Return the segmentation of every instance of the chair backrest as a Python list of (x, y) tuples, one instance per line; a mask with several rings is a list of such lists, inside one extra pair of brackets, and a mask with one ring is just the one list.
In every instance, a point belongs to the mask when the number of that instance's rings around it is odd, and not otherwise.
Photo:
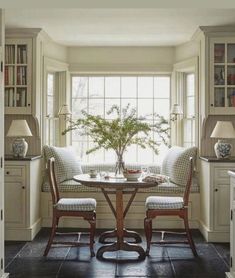
[(193, 163), (194, 159), (195, 158), (191, 157), (189, 158), (190, 168), (187, 180), (187, 184), (186, 184), (183, 198), (184, 200), (184, 206), (188, 206), (189, 196), (192, 182), (193, 170), (194, 170)]
[(50, 158), (47, 163), (48, 167), (49, 182), (51, 191), (53, 205), (55, 205), (59, 200), (60, 199), (59, 192), (56, 179), (55, 172), (55, 160), (54, 158)]
[(165, 175), (169, 177), (171, 182), (179, 186), (185, 187), (187, 185), (187, 181), (190, 171), (189, 157), (196, 157), (196, 154), (197, 148), (195, 147), (186, 148), (177, 146), (172, 146), (168, 151), (164, 159), (163, 160), (161, 170), (161, 174)]

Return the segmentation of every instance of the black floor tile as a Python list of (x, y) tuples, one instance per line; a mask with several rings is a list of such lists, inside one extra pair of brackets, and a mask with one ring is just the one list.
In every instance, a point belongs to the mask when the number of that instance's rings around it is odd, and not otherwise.
[(26, 242), (10, 241), (5, 241), (5, 269), (8, 265), (20, 251), (25, 246)]
[[(33, 242), (6, 242), (5, 254), (6, 272), (10, 272), (10, 277), (17, 278), (25, 277), (30, 278), (62, 278), (79, 277), (92, 278), (132, 277), (141, 278), (146, 277), (169, 278), (220, 278), (225, 277), (225, 272), (229, 271), (229, 244), (219, 243), (206, 243), (202, 236), (198, 230), (193, 230), (193, 236), (199, 256), (195, 259), (188, 245), (184, 244), (172, 245), (151, 245), (150, 256), (143, 261), (133, 261), (138, 255), (137, 253), (121, 251), (117, 252), (111, 252), (104, 254), (109, 258), (119, 258), (120, 262), (108, 261), (99, 261), (95, 257), (91, 258), (89, 247), (82, 247), (78, 248), (74, 247), (52, 248), (46, 258), (42, 256), (50, 233), (50, 229), (42, 229)], [(102, 232), (98, 230), (94, 249), (96, 252), (101, 245), (98, 241), (98, 235)], [(145, 249), (146, 243), (143, 231), (140, 231), (143, 241), (140, 245)], [(174, 239), (179, 239), (182, 235), (167, 235), (167, 238)], [(153, 240), (160, 240), (160, 234), (154, 234)], [(81, 238), (88, 242), (88, 236)], [(64, 238), (59, 239), (64, 241)]]
[(16, 258), (6, 269), (5, 271), (9, 273), (18, 277), (27, 277), (40, 276), (44, 277), (49, 276), (55, 276), (58, 272), (62, 262), (61, 261), (56, 259), (53, 261), (54, 260), (49, 260), (45, 258), (41, 258), (37, 259), (33, 258)]

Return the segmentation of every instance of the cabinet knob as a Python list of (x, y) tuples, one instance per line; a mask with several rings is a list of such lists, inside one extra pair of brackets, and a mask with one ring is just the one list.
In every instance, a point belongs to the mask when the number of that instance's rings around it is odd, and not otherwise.
[(211, 104), (212, 107), (215, 105)]
[(30, 104), (27, 105), (30, 106)]
[(25, 189), (25, 186), (22, 186), (22, 189)]
[(219, 190), (217, 188), (213, 191), (217, 192)]
[(8, 175), (11, 173), (8, 171), (5, 173)]

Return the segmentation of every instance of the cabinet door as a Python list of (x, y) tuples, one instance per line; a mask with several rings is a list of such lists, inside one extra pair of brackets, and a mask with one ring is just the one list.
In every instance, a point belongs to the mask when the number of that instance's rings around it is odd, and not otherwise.
[(235, 40), (231, 38), (218, 38), (214, 39), (211, 39), (210, 48), (210, 114), (235, 114)]
[(16, 182), (18, 181), (6, 181), (5, 184), (5, 221), (6, 227), (23, 227), (25, 224), (25, 207), (26, 203), (25, 196), (25, 189), (22, 181)]
[(32, 67), (32, 39), (28, 38), (22, 39), (7, 39), (5, 47), (5, 114), (31, 114), (31, 110), (32, 78), (31, 65)]
[(214, 189), (214, 229), (220, 231), (229, 231), (230, 219), (230, 189), (229, 185), (226, 180), (223, 184), (223, 182), (218, 181)]

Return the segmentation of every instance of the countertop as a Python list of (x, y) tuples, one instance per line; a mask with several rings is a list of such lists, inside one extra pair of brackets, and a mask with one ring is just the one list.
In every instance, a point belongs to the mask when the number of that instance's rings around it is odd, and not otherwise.
[(6, 155), (5, 157), (5, 161), (32, 161), (38, 159), (42, 157), (42, 155), (29, 155), (23, 158), (21, 157), (15, 157), (12, 155)]
[(217, 157), (213, 156), (201, 156), (200, 159), (208, 162), (212, 162), (223, 163), (235, 162), (235, 157), (232, 157), (224, 159), (218, 159)]

